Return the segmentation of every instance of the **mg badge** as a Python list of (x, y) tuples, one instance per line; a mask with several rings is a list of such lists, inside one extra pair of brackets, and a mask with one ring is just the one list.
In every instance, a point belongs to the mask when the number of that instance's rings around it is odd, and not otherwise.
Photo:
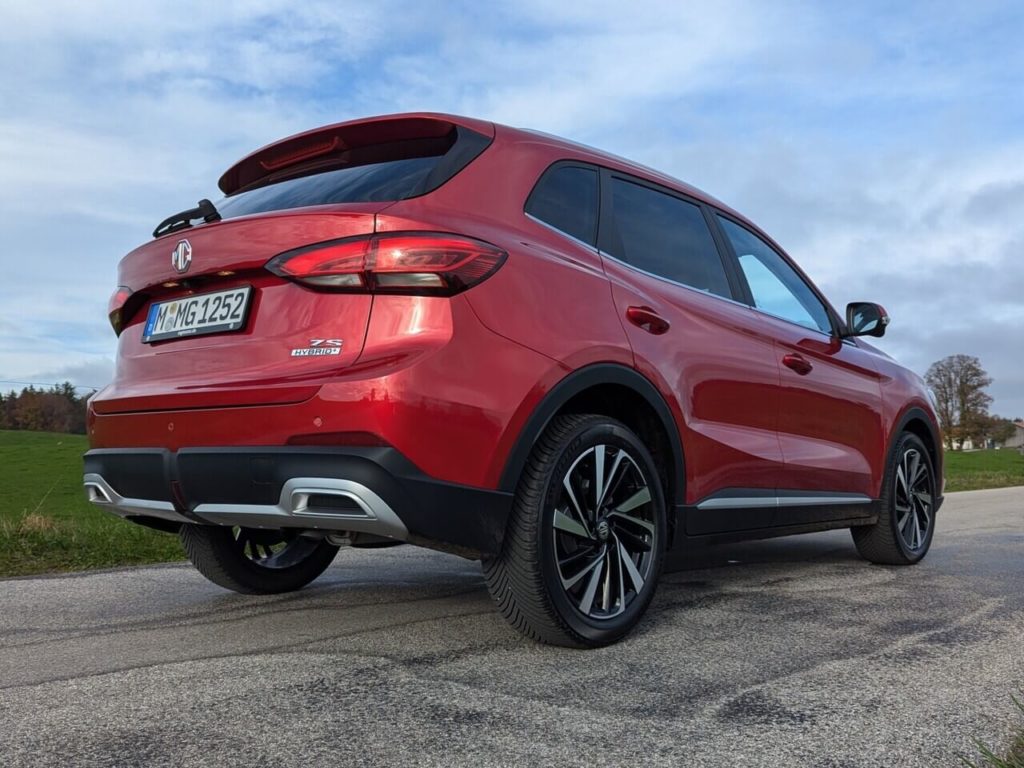
[(189, 268), (192, 258), (192, 247), (187, 239), (179, 241), (171, 255), (172, 264), (178, 273), (185, 273)]

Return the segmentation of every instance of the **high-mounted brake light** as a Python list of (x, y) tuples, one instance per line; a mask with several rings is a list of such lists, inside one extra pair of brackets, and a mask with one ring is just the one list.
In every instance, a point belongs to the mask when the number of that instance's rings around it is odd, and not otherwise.
[(397, 232), (372, 235), (327, 242), (280, 254), (265, 265), (272, 273), (312, 287), (335, 291), (450, 296), (472, 287), (490, 276), (501, 266), (507, 255), (504, 251), (485, 242), (464, 236), (427, 232)]
[(119, 286), (110, 297), (108, 304), (108, 317), (115, 334), (119, 336), (123, 328), (124, 319), (123, 314), (125, 305), (133, 293), (129, 287), (123, 286)]

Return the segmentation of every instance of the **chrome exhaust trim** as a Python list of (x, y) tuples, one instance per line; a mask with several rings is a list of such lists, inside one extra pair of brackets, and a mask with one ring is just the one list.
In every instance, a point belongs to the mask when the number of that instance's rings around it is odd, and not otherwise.
[[(275, 505), (199, 504), (193, 512), (202, 519), (215, 524), (251, 527), (277, 528), (296, 527), (315, 530), (365, 532), (405, 541), (409, 535), (406, 526), (388, 504), (374, 492), (362, 484), (347, 480), (330, 478), (293, 478), (283, 485), (279, 502)], [(350, 508), (342, 510), (323, 504), (323, 497), (348, 501)]]
[(126, 498), (121, 496), (99, 474), (85, 474), (84, 484), (89, 500), (98, 506), (122, 517), (137, 516), (155, 517), (179, 523), (194, 523), (196, 517), (210, 524), (256, 528), (298, 528), (311, 530), (368, 533), (403, 541), (408, 540), (408, 530), (399, 517), (381, 497), (362, 484), (347, 480), (330, 478), (293, 478), (284, 484), (277, 504), (265, 505), (230, 504), (199, 504), (192, 512), (195, 518), (188, 518), (176, 511), (171, 502)]
[(179, 523), (193, 522), (176, 511), (171, 502), (145, 499), (127, 498), (120, 495), (99, 474), (84, 474), (83, 482), (89, 501), (96, 505), (121, 517), (139, 516), (152, 517)]

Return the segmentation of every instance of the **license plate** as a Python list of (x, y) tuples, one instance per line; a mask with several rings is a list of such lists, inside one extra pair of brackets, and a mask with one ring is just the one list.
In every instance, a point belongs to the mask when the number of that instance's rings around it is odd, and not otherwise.
[(251, 285), (238, 288), (156, 303), (150, 307), (143, 333), (142, 341), (147, 343), (156, 341), (222, 332), (236, 331), (244, 328), (252, 291)]

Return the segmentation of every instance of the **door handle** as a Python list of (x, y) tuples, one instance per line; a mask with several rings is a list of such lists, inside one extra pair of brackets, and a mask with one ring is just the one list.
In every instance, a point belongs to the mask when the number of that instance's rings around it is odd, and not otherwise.
[(800, 355), (795, 353), (791, 353), (785, 355), (782, 359), (783, 364), (793, 370), (800, 375), (805, 375), (811, 372), (813, 365), (807, 359)]
[(626, 317), (631, 323), (653, 335), (661, 335), (668, 331), (670, 327), (670, 323), (659, 315), (652, 308), (645, 306), (631, 306), (627, 308)]

